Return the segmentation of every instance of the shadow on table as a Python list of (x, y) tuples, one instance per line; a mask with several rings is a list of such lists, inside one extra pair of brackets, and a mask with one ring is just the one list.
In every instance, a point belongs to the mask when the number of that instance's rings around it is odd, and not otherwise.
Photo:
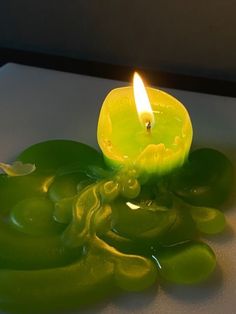
[[(119, 308), (119, 314), (121, 311), (134, 313), (143, 309), (147, 309), (148, 306), (154, 302), (158, 296), (158, 292), (159, 286), (158, 284), (154, 284), (154, 286), (149, 289), (145, 291), (139, 292), (120, 292), (109, 297), (105, 300), (90, 306), (89, 308), (85, 308), (75, 312), (70, 312), (70, 314), (97, 314), (107, 312), (105, 313), (110, 313), (115, 312), (114, 308)], [(107, 311), (109, 308), (109, 312)]]

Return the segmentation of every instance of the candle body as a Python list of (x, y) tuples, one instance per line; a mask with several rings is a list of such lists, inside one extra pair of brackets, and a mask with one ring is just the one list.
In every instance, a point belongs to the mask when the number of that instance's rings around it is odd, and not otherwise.
[(147, 176), (166, 174), (176, 167), (180, 167), (184, 162), (188, 155), (192, 140), (192, 127), (189, 115), (185, 108), (177, 99), (162, 91), (151, 88), (146, 88), (154, 115), (154, 123), (149, 131), (140, 123), (135, 104), (133, 93), (133, 89), (129, 87), (114, 89), (109, 93), (104, 102), (100, 113), (97, 134), (98, 142), (105, 157), (108, 164), (114, 167), (124, 166), (133, 167), (141, 174), (147, 174)]

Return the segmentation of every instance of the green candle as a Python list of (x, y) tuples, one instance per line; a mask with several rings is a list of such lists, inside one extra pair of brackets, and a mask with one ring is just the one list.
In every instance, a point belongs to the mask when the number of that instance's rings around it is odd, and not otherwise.
[(180, 167), (186, 159), (192, 142), (192, 127), (189, 115), (186, 109), (177, 99), (162, 91), (148, 87), (146, 90), (138, 74), (134, 75), (134, 88), (128, 87), (112, 90), (106, 98), (101, 109), (98, 125), (97, 135), (99, 144), (108, 164), (114, 167), (121, 166), (134, 167), (142, 175), (147, 175), (147, 177), (154, 175), (166, 174), (176, 167)]
[(109, 167), (106, 166), (101, 154), (88, 146), (77, 142), (62, 140), (43, 142), (30, 147), (20, 154), (17, 161), (11, 165), (0, 162), (0, 167), (5, 173), (0, 176), (0, 309), (8, 312), (25, 313), (67, 312), (93, 302), (117, 289), (132, 291), (140, 291), (158, 282), (158, 278), (177, 284), (192, 284), (200, 282), (209, 277), (216, 265), (216, 258), (211, 248), (199, 240), (201, 234), (217, 234), (225, 228), (225, 220), (222, 212), (212, 207), (225, 200), (232, 184), (232, 166), (225, 156), (214, 150), (202, 149), (188, 155), (192, 139), (192, 128), (189, 116), (183, 105), (171, 96), (158, 90), (150, 88), (145, 89), (139, 78), (136, 74), (134, 89), (129, 87), (113, 90), (107, 97), (102, 107), (98, 125), (98, 141)]

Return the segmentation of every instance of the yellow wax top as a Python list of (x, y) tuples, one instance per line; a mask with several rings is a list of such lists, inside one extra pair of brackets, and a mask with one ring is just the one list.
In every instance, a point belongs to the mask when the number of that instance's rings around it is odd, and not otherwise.
[(154, 116), (154, 122), (149, 130), (140, 122), (135, 103), (132, 87), (125, 87), (116, 89), (111, 91), (106, 98), (101, 109), (98, 125), (98, 142), (109, 164), (114, 166), (123, 165), (132, 165), (141, 171), (150, 174), (162, 174), (167, 172), (177, 166), (181, 166), (185, 160), (190, 148), (192, 140), (192, 127), (190, 118), (186, 109), (177, 99), (162, 91), (151, 88), (146, 88)]

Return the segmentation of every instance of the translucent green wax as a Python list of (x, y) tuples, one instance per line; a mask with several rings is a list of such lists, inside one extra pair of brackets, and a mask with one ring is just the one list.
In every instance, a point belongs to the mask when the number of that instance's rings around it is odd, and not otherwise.
[[(188, 162), (179, 170), (145, 184), (140, 181), (137, 169), (132, 167), (115, 170), (107, 168), (100, 153), (84, 144), (71, 141), (56, 140), (34, 145), (25, 150), (18, 158), (21, 162), (36, 164), (36, 171), (26, 176), (10, 177), (5, 174), (0, 174), (0, 309), (10, 313), (53, 313), (68, 312), (90, 304), (118, 290), (140, 291), (158, 283), (158, 278), (176, 284), (194, 284), (205, 280), (213, 273), (216, 263), (216, 258), (211, 248), (199, 240), (201, 234), (215, 234), (223, 231), (225, 224), (224, 213), (208, 204), (217, 204), (225, 199), (229, 192), (232, 184), (232, 165), (225, 156), (215, 151), (202, 150), (191, 153)], [(200, 173), (196, 176), (196, 168), (199, 172), (205, 161), (213, 165), (208, 171), (207, 177)], [(203, 185), (208, 187), (207, 193), (192, 193), (193, 185), (198, 192)], [(215, 174), (215, 169), (220, 169), (221, 181)], [(223, 191), (220, 197), (221, 186)]]
[(157, 257), (159, 262), (160, 272), (163, 277), (167, 280), (172, 282), (179, 283), (191, 284), (201, 282), (207, 278), (208, 278), (210, 273), (214, 270), (216, 262), (214, 253), (206, 244), (193, 242), (181, 244), (174, 247), (169, 247), (161, 249)]
[(186, 201), (194, 205), (205, 206), (216, 206), (225, 201), (233, 187), (233, 167), (230, 161), (222, 153), (212, 149), (206, 148), (202, 148), (191, 153), (188, 160), (182, 168), (176, 171), (176, 172), (172, 177), (171, 182), (172, 188), (177, 195)]

